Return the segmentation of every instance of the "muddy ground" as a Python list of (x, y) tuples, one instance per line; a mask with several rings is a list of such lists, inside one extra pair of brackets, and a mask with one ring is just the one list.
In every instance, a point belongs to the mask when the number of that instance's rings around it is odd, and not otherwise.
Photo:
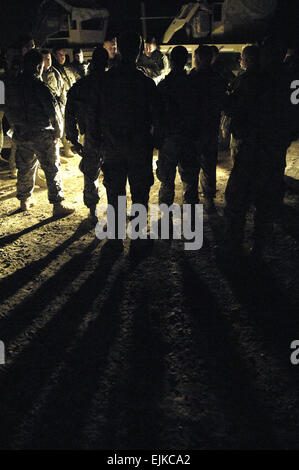
[[(222, 214), (224, 198), (223, 194), (230, 167), (228, 156), (221, 153), (218, 171), (217, 216), (204, 216), (204, 245), (199, 251), (185, 251), (183, 240), (155, 241), (152, 250), (135, 261), (130, 255), (128, 239), (123, 254), (111, 254), (84, 221), (88, 213), (82, 202), (82, 177), (77, 168), (79, 159), (75, 157), (63, 166), (66, 199), (76, 207), (76, 214), (60, 220), (53, 219), (45, 190), (35, 189), (37, 205), (26, 214), (18, 212), (18, 202), (15, 197), (15, 180), (9, 179), (5, 166), (0, 167), (1, 259), (1, 301), (0, 338), (6, 345), (6, 364), (0, 366), (0, 449), (12, 449), (299, 449), (299, 367), (290, 364), (290, 343), (299, 337), (299, 289), (297, 280), (299, 268), (299, 196), (294, 192), (287, 192), (282, 218), (276, 225), (273, 241), (260, 265), (254, 266), (248, 257), (236, 265), (233, 260), (227, 266), (218, 261), (213, 247), (221, 241), (224, 224)], [(151, 191), (151, 202), (157, 202), (158, 180)], [(249, 245), (252, 226), (252, 213), (248, 218), (247, 241)], [(181, 187), (178, 178), (176, 202), (181, 203)]]

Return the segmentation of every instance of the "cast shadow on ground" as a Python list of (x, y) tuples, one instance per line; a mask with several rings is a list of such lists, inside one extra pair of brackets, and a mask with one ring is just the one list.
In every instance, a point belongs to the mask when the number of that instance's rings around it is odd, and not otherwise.
[[(118, 328), (119, 318), (118, 302), (121, 297), (124, 272), (120, 269), (93, 321), (86, 326), (86, 331), (81, 339), (78, 332), (85, 320), (86, 315), (93, 309), (93, 303), (105, 288), (107, 280), (118, 257), (100, 253), (95, 268), (77, 291), (44, 323), (41, 317), (41, 326), (37, 325), (26, 335), (27, 343), (24, 349), (9, 365), (9, 372), (3, 369), (1, 392), (1, 398), (7, 405), (0, 410), (0, 419), (6, 431), (1, 436), (1, 448), (15, 448), (19, 445), (23, 448), (77, 448), (76, 438), (81, 431), (91, 396), (93, 395), (101, 368), (105, 367), (107, 354), (114, 336)], [(17, 330), (21, 331), (29, 321), (33, 321), (51, 299), (55, 298), (55, 286), (62, 284), (69, 273), (74, 279), (83, 267), (81, 262), (87, 255), (91, 256), (93, 250), (89, 247), (76, 263), (63, 268), (47, 285), (43, 285), (30, 300), (26, 302), (15, 311), (5, 329), (3, 340), (16, 334)], [(22, 317), (28, 315), (28, 309), (32, 309), (25, 323)], [(7, 354), (8, 358), (10, 350), (8, 342)], [(63, 372), (60, 376), (60, 366)], [(57, 380), (53, 379), (57, 373)]]

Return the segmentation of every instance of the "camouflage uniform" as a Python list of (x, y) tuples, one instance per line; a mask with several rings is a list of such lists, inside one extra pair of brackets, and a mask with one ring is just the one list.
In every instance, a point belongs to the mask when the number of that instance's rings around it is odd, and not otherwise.
[(153, 141), (150, 131), (153, 124), (157, 126), (159, 108), (157, 90), (153, 81), (145, 76), (132, 65), (121, 64), (118, 68), (113, 69), (105, 74), (101, 99), (101, 125), (103, 136), (103, 143), (102, 147), (103, 159), (104, 184), (107, 191), (108, 202), (117, 210), (117, 204), (118, 196), (126, 194), (126, 182), (128, 177), (133, 203), (140, 203), (147, 207), (150, 188), (153, 183), (152, 161)]
[(60, 73), (55, 67), (51, 66), (48, 70), (44, 70), (42, 75), (42, 79), (48, 87), (60, 106), (62, 113), (64, 113), (64, 109), (66, 104), (66, 92), (65, 88), (64, 81)]
[[(81, 78), (79, 74), (74, 70), (70, 64), (68, 64), (60, 65), (54, 56), (52, 56), (52, 60), (54, 68), (59, 71), (63, 80), (64, 84), (65, 92), (67, 94), (71, 87)], [(67, 141), (65, 130), (64, 130), (62, 138), (62, 141), (65, 153), (66, 156), (70, 155), (72, 156), (70, 149), (71, 146), (68, 140)]]
[(192, 146), (189, 130), (190, 120), (190, 102), (191, 97), (189, 89), (189, 85), (190, 79), (184, 70), (180, 71), (173, 71), (157, 86), (163, 101), (165, 113), (165, 121), (162, 126), (164, 135), (163, 144), (159, 151), (159, 155), (156, 174), (161, 183), (159, 194), (159, 203), (172, 204), (174, 200), (176, 168), (178, 167), (184, 187), (184, 199), (186, 203), (196, 203), (197, 199), (192, 197), (189, 193), (189, 188), (196, 182), (195, 161), (195, 150)]
[(168, 60), (166, 56), (157, 49), (148, 57), (144, 52), (138, 60), (137, 65), (148, 77), (154, 79), (158, 77), (164, 73), (168, 70)]
[(249, 206), (253, 203), (256, 209), (255, 214), (255, 233), (254, 237), (256, 246), (264, 246), (273, 230), (273, 223), (277, 209), (281, 203), (283, 191), (283, 178), (286, 156), (286, 151), (290, 143), (290, 81), (283, 68), (277, 68), (261, 75), (256, 68), (242, 73), (236, 80), (226, 106), (227, 113), (231, 116), (232, 144), (232, 153), (234, 164), (227, 186), (225, 194), (226, 203), (225, 212), (228, 223), (228, 234), (233, 244), (240, 245), (243, 241), (246, 216)]
[(95, 71), (91, 71), (89, 75), (78, 81), (69, 91), (67, 97), (67, 103), (65, 113), (65, 122), (66, 138), (75, 145), (79, 142), (79, 133), (84, 136), (84, 147), (82, 159), (80, 163), (80, 169), (84, 175), (84, 204), (89, 208), (94, 206), (99, 202), (98, 189), (98, 180), (100, 172), (101, 162), (99, 149), (100, 145), (100, 130), (99, 113), (96, 112), (96, 105), (99, 100), (99, 92), (103, 78), (103, 73)]
[(194, 98), (193, 104), (194, 108), (193, 117), (193, 122), (189, 124), (193, 131), (193, 140), (196, 150), (195, 170), (197, 174), (196, 179), (188, 190), (190, 194), (193, 194), (192, 199), (198, 199), (198, 178), (200, 173), (200, 180), (202, 192), (206, 198), (214, 199), (216, 192), (216, 170), (218, 155), (218, 140), (221, 112), (225, 95), (226, 86), (223, 79), (209, 67), (209, 68), (197, 71), (190, 76), (191, 82), (191, 88)]
[(33, 192), (38, 159), (45, 173), (48, 187), (48, 195), (50, 203), (54, 204), (63, 200), (63, 193), (61, 179), (58, 147), (53, 140), (61, 136), (62, 126), (62, 118), (58, 104), (45, 84), (35, 75), (24, 73), (13, 83), (6, 87), (6, 102), (5, 111), (9, 121), (14, 130), (14, 139), (17, 143), (16, 162), (18, 170), (17, 189), (17, 198), (22, 201), (28, 199)]

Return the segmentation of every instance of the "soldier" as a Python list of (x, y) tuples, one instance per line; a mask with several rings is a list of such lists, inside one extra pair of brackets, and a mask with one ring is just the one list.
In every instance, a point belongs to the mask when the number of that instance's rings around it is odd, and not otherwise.
[(115, 37), (107, 36), (105, 41), (104, 42), (103, 46), (106, 50), (108, 54), (108, 64), (107, 66), (108, 70), (118, 66), (120, 62), (120, 55), (117, 50), (117, 42)]
[(241, 56), (241, 67), (243, 71), (235, 80), (232, 86), (232, 89), (225, 102), (225, 112), (231, 119), (231, 152), (234, 163), (234, 166), (227, 184), (225, 195), (226, 202), (225, 213), (227, 222), (226, 245), (225, 249), (229, 251), (233, 250), (237, 253), (241, 253), (244, 234), (244, 228), (248, 209), (251, 202), (253, 186), (257, 168), (259, 164), (259, 148), (260, 134), (259, 111), (259, 90), (261, 82), (261, 76), (259, 68), (259, 49), (254, 46), (249, 46), (243, 49)]
[(43, 68), (42, 79), (49, 88), (51, 92), (56, 99), (60, 107), (63, 115), (66, 103), (66, 92), (64, 82), (60, 73), (52, 64), (52, 57), (49, 51), (44, 49), (41, 52), (43, 56), (44, 67)]
[(72, 67), (76, 74), (80, 76), (80, 78), (83, 78), (87, 73), (87, 69), (88, 65), (87, 62), (84, 62), (84, 58), (82, 49), (80, 48), (76, 48), (74, 49), (73, 50), (73, 62), (71, 63)]
[[(14, 49), (13, 47), (8, 53), (8, 60), (6, 78), (7, 83), (12, 82), (18, 78), (21, 73), (23, 69), (23, 58), (26, 53), (31, 50), (35, 48), (35, 42), (31, 34), (27, 34), (25, 35), (21, 35), (18, 39)], [(12, 178), (16, 178), (17, 174), (16, 169), (16, 164), (15, 157), (17, 148), (16, 144), (13, 140), (11, 144), (11, 149), (9, 159), (9, 165), (11, 176)], [(45, 182), (43, 177), (37, 171), (36, 180), (36, 184), (40, 183), (40, 187), (45, 187)]]
[(218, 140), (221, 112), (226, 88), (225, 83), (218, 73), (214, 72), (211, 67), (212, 51), (209, 46), (199, 46), (195, 54), (196, 64), (196, 69), (191, 78), (191, 85), (194, 96), (194, 120), (192, 125), (194, 134), (193, 140), (196, 147), (196, 152), (197, 156), (195, 165), (197, 165), (197, 177), (192, 186), (187, 190), (193, 194), (192, 199), (198, 199), (198, 177), (200, 172), (200, 180), (202, 192), (204, 196), (204, 207), (206, 212), (210, 214), (216, 212), (216, 208), (214, 204), (214, 199), (216, 195), (216, 170), (218, 155)]
[(43, 55), (33, 49), (24, 56), (24, 71), (18, 79), (6, 88), (6, 102), (5, 111), (14, 131), (14, 138), (17, 143), (16, 162), (18, 170), (17, 185), (17, 197), (21, 202), (20, 207), (21, 211), (27, 211), (32, 204), (31, 196), (33, 192), (38, 158), (46, 176), (49, 201), (53, 206), (53, 216), (65, 216), (71, 214), (74, 210), (62, 204), (63, 196), (58, 149), (58, 140), (61, 135), (62, 127), (62, 119), (59, 107), (48, 88), (41, 80), (43, 65)]
[(151, 133), (152, 126), (157, 126), (158, 112), (158, 99), (157, 90), (153, 81), (136, 69), (136, 61), (140, 52), (141, 38), (136, 32), (125, 32), (118, 38), (118, 45), (122, 59), (121, 64), (116, 68), (111, 69), (105, 76), (103, 84), (103, 91), (101, 95), (101, 125), (103, 136), (102, 148), (104, 181), (107, 193), (108, 203), (114, 207), (116, 214), (116, 222), (118, 215), (118, 196), (126, 195), (126, 183), (128, 178), (133, 202), (147, 207), (150, 188), (153, 183), (152, 159), (153, 155), (153, 137)]
[(155, 37), (150, 40), (146, 40), (144, 44), (144, 50), (142, 54), (141, 54), (137, 63), (138, 67), (142, 69), (147, 76), (153, 79), (158, 83), (168, 72), (169, 66), (167, 57), (163, 53), (158, 50), (156, 41)]
[[(65, 92), (67, 93), (76, 81), (80, 79), (80, 75), (76, 73), (72, 68), (71, 65), (67, 64), (66, 59), (66, 53), (64, 48), (58, 46), (53, 49), (52, 58), (53, 65), (60, 73), (62, 77), (64, 82)], [(75, 155), (71, 152), (70, 144), (66, 138), (64, 130), (62, 138), (62, 141), (64, 149), (64, 153), (65, 157), (70, 158)]]
[(293, 133), (297, 123), (293, 119), (290, 92), (291, 76), (283, 63), (284, 51), (282, 46), (266, 40), (261, 49), (261, 73), (258, 68), (259, 49), (253, 46), (244, 48), (241, 57), (241, 68), (246, 71), (238, 77), (226, 107), (232, 118), (232, 144), (234, 160), (234, 166), (225, 192), (226, 202), (225, 214), (228, 222), (227, 247), (238, 253), (242, 250), (246, 214), (252, 202), (255, 206), (254, 229), (254, 244), (252, 253), (259, 259), (271, 238), (275, 218), (283, 200), (283, 178), (286, 160), (286, 151), (291, 142)]
[(174, 196), (176, 169), (177, 165), (184, 185), (184, 203), (194, 203), (198, 202), (193, 193), (189, 194), (189, 189), (192, 185), (197, 183), (197, 180), (194, 162), (195, 156), (195, 152), (190, 143), (190, 101), (191, 97), (189, 84), (190, 80), (184, 68), (187, 62), (188, 56), (188, 52), (186, 48), (181, 46), (176, 46), (172, 51), (170, 57), (171, 71), (162, 82), (158, 85), (158, 90), (162, 96), (165, 112), (165, 121), (163, 125), (163, 144), (160, 148), (156, 174), (161, 182), (159, 194), (159, 204), (164, 203), (170, 205), (174, 203)]
[[(98, 180), (100, 172), (100, 155), (99, 150), (100, 142), (100, 130), (99, 113), (97, 113), (96, 105), (99, 100), (99, 93), (101, 90), (104, 73), (108, 60), (108, 53), (102, 46), (95, 49), (90, 66), (90, 74), (77, 82), (69, 91), (67, 97), (67, 103), (65, 113), (65, 121), (66, 137), (73, 145), (76, 152), (82, 156), (80, 164), (80, 169), (84, 175), (84, 203), (90, 210), (90, 217), (95, 220), (95, 214), (96, 206), (99, 200), (98, 191)], [(79, 132), (84, 138), (84, 149), (79, 141)]]

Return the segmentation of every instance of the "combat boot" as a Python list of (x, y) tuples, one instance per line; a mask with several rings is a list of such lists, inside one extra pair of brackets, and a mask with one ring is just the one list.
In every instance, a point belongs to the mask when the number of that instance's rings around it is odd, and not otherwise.
[(53, 217), (64, 217), (69, 215), (75, 212), (75, 209), (64, 205), (63, 203), (59, 202), (53, 204)]
[(34, 206), (34, 202), (35, 202), (32, 198), (28, 198), (20, 201), (20, 210), (23, 212), (28, 211), (30, 207)]
[(204, 209), (207, 214), (213, 214), (217, 213), (217, 210), (214, 201), (212, 197), (209, 197), (205, 196), (204, 199)]

